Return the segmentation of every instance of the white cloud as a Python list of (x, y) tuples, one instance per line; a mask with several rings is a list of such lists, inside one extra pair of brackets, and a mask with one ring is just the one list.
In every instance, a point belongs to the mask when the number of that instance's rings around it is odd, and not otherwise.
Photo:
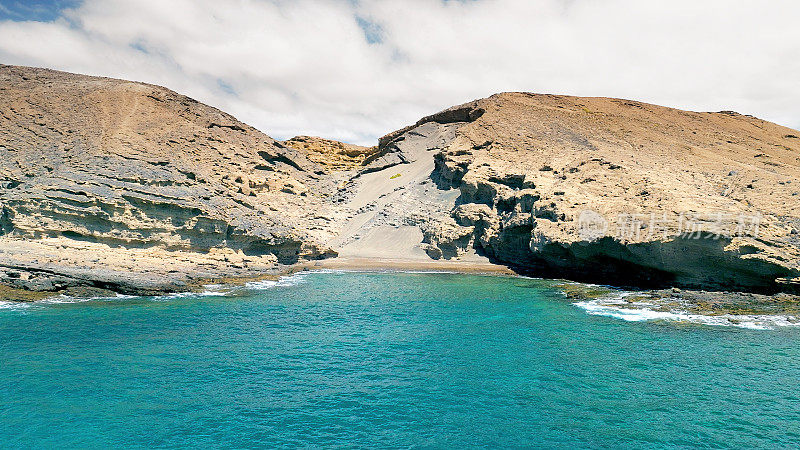
[(645, 2), (634, 0), (488, 0), (466, 1), (412, 0), (311, 1), (207, 0), (88, 0), (53, 22), (0, 22), (0, 61), (144, 81), (165, 86), (223, 109), (279, 139), (298, 134), (315, 134), (369, 145), (379, 136), (443, 108), (497, 92), (512, 90), (630, 98), (694, 110), (733, 109), (795, 127), (800, 126), (800, 29), (795, 22), (800, 13), (800, 4), (793, 0), (776, 1), (678, 0), (667, 2)]

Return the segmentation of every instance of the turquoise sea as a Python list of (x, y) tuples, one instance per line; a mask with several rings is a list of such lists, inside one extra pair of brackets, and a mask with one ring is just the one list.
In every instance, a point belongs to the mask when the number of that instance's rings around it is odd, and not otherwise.
[(601, 448), (793, 448), (800, 442), (800, 328), (785, 327), (763, 330), (659, 320), (631, 322), (590, 313), (574, 305), (548, 280), (451, 274), (322, 272), (297, 275), (274, 282), (255, 283), (222, 296), (213, 293), (155, 298), (98, 299), (78, 302), (70, 299), (30, 305), (0, 303), (0, 448), (210, 448), (301, 447), (462, 448), (466, 447)]

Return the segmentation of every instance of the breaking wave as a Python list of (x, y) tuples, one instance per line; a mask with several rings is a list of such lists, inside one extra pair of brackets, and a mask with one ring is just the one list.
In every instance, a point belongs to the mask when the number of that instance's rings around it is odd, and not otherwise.
[(266, 280), (254, 281), (245, 283), (244, 287), (251, 290), (263, 290), (278, 287), (291, 287), (305, 282), (305, 278), (310, 274), (327, 273), (337, 273), (338, 271), (327, 269), (320, 269), (322, 270), (305, 271), (279, 277), (277, 280)]
[(76, 297), (64, 295), (59, 295), (43, 299), (30, 302), (0, 301), (0, 309), (23, 310), (34, 307), (39, 307), (49, 305), (80, 303), (94, 301), (108, 301), (117, 300), (139, 298), (135, 296), (119, 294), (110, 296)]
[(667, 321), (700, 324), (714, 326), (728, 326), (760, 330), (769, 330), (778, 327), (795, 327), (800, 326), (800, 317), (789, 315), (742, 315), (732, 314), (706, 315), (674, 310), (670, 311), (657, 310), (658, 305), (640, 302), (632, 303), (626, 302), (625, 298), (633, 293), (623, 293), (613, 296), (572, 303), (578, 307), (584, 309), (588, 314), (611, 317), (631, 322), (652, 321)]

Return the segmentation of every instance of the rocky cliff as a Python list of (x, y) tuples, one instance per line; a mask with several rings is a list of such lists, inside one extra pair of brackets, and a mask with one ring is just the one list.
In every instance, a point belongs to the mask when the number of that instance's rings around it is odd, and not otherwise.
[(800, 272), (800, 141), (797, 131), (735, 112), (697, 113), (619, 99), (507, 93), (448, 109), (381, 139), (379, 158), (403, 164), (421, 130), (449, 128), (448, 137), (433, 148), (434, 171), (429, 176), (440, 192), (455, 189), (458, 193), (449, 217), (426, 221), (421, 227), (428, 254), (435, 258), (454, 257), (473, 248), (494, 260), (540, 276), (554, 276), (614, 284), (645, 286), (674, 285), (692, 287), (775, 291), (789, 287)]
[(230, 276), (251, 276), (293, 263), (329, 257), (465, 262), (492, 261), (533, 275), (637, 286), (675, 286), (772, 292), (795, 289), (800, 269), (800, 132), (735, 112), (699, 113), (616, 99), (506, 93), (450, 108), (381, 138), (377, 147), (365, 148), (305, 135), (280, 143), (220, 111), (158, 86), (30, 68), (0, 65), (0, 282), (36, 291), (98, 288), (137, 293), (178, 290), (193, 280)]
[[(13, 240), (0, 247), (7, 254), (0, 263), (0, 270), (7, 269), (5, 278), (24, 286), (53, 288), (53, 272), (58, 274), (55, 287), (70, 283), (78, 259), (86, 270), (118, 267), (120, 274), (137, 269), (129, 250), (139, 250), (138, 259), (161, 252), (184, 252), (199, 260), (223, 248), (232, 255), (207, 262), (226, 274), (226, 260), (254, 258), (261, 268), (332, 255), (314, 233), (325, 233), (327, 221), (318, 216), (325, 206), (309, 192), (325, 190), (320, 167), (304, 156), (220, 111), (166, 89), (152, 85), (31, 68), (0, 66), (0, 235)], [(65, 248), (49, 258), (42, 249), (10, 252), (24, 243), (46, 243)], [(101, 265), (99, 255), (117, 254)]]

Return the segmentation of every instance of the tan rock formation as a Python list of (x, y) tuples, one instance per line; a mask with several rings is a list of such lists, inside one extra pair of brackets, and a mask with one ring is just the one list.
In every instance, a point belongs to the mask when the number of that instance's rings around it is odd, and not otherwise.
[(297, 136), (282, 142), (286, 146), (296, 149), (304, 153), (308, 159), (335, 171), (344, 170), (358, 170), (364, 163), (364, 161), (377, 151), (377, 146), (367, 147), (355, 145), (318, 137), (306, 136)]
[[(201, 264), (213, 249), (225, 248), (261, 260), (261, 267), (333, 254), (319, 243), (319, 236), (325, 237), (329, 221), (319, 215), (326, 208), (314, 193), (326, 184), (315, 173), (319, 166), (249, 126), (220, 111), (158, 86), (38, 69), (0, 65), (0, 233), (4, 239), (29, 240), (56, 238), (105, 246), (103, 252), (117, 252), (120, 264), (102, 267), (123, 272), (137, 266), (127, 261), (135, 255), (127, 249), (158, 250), (196, 253)], [(14, 280), (20, 280), (19, 271), (25, 269), (9, 254), (0, 265), (13, 266)], [(69, 267), (71, 250), (64, 249), (61, 261), (48, 261), (52, 266)], [(219, 273), (231, 270), (226, 264), (220, 264)], [(142, 266), (139, 271), (148, 272), (155, 268)], [(3, 248), (16, 248), (5, 242)]]
[(436, 168), (432, 176), (441, 189), (456, 188), (460, 193), (453, 211), (455, 222), (426, 228), (425, 239), (445, 252), (472, 246), (494, 259), (540, 275), (639, 285), (676, 284), (686, 286), (743, 289), (778, 289), (774, 279), (797, 277), (800, 272), (800, 132), (752, 117), (730, 112), (696, 113), (620, 99), (505, 93), (447, 110), (382, 139), (379, 155), (404, 154), (404, 141), (419, 129), (432, 124), (456, 127), (452, 138), (435, 154)]

